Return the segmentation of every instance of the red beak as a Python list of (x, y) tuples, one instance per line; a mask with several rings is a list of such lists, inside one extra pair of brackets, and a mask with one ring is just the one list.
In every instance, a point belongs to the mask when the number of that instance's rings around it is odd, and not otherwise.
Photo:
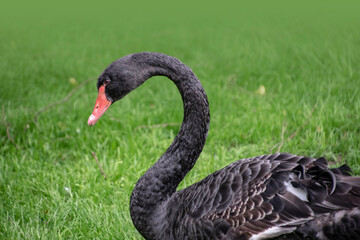
[(96, 100), (95, 105), (93, 112), (89, 118), (88, 120), (88, 124), (90, 127), (94, 125), (105, 112), (108, 109), (112, 102), (107, 99), (106, 96), (105, 91), (105, 87), (103, 84), (99, 89), (98, 96)]

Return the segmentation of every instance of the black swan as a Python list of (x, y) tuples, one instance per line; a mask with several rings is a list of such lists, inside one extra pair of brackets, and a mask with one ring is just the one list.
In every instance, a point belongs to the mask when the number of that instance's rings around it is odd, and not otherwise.
[(351, 169), (345, 165), (338, 168), (329, 168), (326, 159), (298, 156), (286, 153), (278, 153), (239, 160), (208, 176), (204, 179), (180, 191), (176, 191), (178, 185), (193, 167), (203, 148), (207, 137), (210, 118), (207, 96), (200, 82), (191, 69), (174, 57), (159, 53), (144, 52), (129, 55), (119, 59), (110, 64), (99, 77), (97, 82), (98, 94), (94, 110), (88, 121), (88, 126), (93, 126), (109, 107), (113, 103), (122, 98), (151, 77), (157, 75), (165, 76), (172, 80), (179, 90), (183, 100), (184, 118), (179, 132), (167, 150), (160, 158), (138, 181), (132, 193), (130, 201), (130, 213), (134, 225), (145, 239), (270, 239), (268, 238), (289, 239), (360, 239), (360, 177), (351, 176)]

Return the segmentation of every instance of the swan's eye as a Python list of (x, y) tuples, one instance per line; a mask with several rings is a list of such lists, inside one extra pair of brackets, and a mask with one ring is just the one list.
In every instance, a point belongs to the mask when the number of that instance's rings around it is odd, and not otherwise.
[(105, 85), (107, 85), (112, 81), (110, 79), (106, 79), (104, 82)]

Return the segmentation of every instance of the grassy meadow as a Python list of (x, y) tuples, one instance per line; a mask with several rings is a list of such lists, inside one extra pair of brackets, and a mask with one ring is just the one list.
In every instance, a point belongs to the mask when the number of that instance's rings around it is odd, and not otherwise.
[[(97, 94), (96, 79), (106, 66), (116, 59), (134, 52), (155, 51), (174, 56), (192, 68), (204, 86), (210, 102), (211, 122), (208, 140), (198, 162), (179, 187), (184, 188), (238, 159), (280, 151), (312, 156), (324, 156), (335, 166), (347, 163), (353, 168), (356, 174), (360, 174), (360, 7), (354, 0), (335, 3), (327, 1), (294, 3), (286, 2), (248, 4), (220, 3), (215, 4), (167, 3), (148, 2), (141, 5), (131, 5), (109, 2), (95, 4), (49, 3), (15, 3), (1, 8), (0, 13), (0, 204), (0, 239), (143, 239), (132, 224), (129, 213), (129, 198), (136, 181), (158, 158), (167, 148), (178, 131), (183, 116), (181, 98), (175, 86), (164, 77), (154, 77), (124, 99), (114, 104), (93, 128), (87, 127), (87, 120), (93, 109)], [(92, 153), (96, 154), (106, 176), (105, 180)]]

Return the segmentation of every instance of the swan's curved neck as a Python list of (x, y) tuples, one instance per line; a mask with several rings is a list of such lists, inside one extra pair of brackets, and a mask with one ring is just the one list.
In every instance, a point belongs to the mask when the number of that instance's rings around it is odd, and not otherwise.
[(189, 67), (188, 67), (175, 58), (161, 54), (156, 55), (150, 55), (142, 59), (141, 66), (143, 67), (144, 81), (154, 75), (161, 75), (166, 76), (174, 82), (178, 89), (182, 97), (184, 109), (184, 116), (182, 125), (179, 132), (167, 150), (160, 158), (138, 181), (133, 191), (130, 202), (131, 216), (135, 225), (139, 232), (145, 236), (151, 236), (151, 224), (152, 218), (156, 213), (157, 209), (163, 205), (169, 197), (176, 192), (176, 188), (188, 172), (192, 169), (204, 146), (206, 139), (210, 121), (210, 117), (207, 96), (200, 82)]

